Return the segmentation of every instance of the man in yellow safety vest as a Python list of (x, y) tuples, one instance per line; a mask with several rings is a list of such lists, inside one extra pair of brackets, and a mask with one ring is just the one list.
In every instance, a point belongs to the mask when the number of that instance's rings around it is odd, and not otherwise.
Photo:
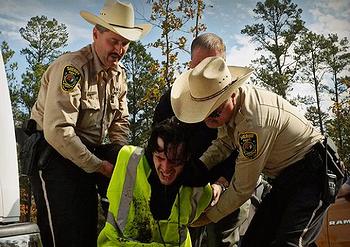
[(143, 148), (132, 146), (125, 146), (120, 150), (107, 194), (110, 204), (106, 225), (99, 235), (97, 246), (191, 246), (191, 240), (187, 226), (196, 220), (201, 213), (207, 208), (213, 198), (213, 204), (224, 189), (220, 184), (206, 185), (202, 187), (193, 187), (185, 186), (190, 178), (193, 164), (189, 163), (192, 148), (189, 145), (190, 127), (174, 118), (163, 121), (154, 127), (147, 147), (144, 152)]

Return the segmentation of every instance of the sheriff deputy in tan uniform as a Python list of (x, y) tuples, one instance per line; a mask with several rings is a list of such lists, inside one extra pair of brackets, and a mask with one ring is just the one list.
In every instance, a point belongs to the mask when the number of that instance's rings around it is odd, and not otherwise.
[(321, 156), (322, 150), (318, 148), (323, 137), (303, 116), (300, 111), (283, 98), (274, 93), (252, 86), (243, 84), (252, 72), (249, 68), (227, 66), (222, 58), (212, 57), (204, 60), (195, 68), (180, 75), (174, 83), (171, 93), (171, 103), (176, 116), (182, 121), (192, 123), (204, 120), (207, 126), (213, 128), (219, 128), (218, 137), (200, 159), (209, 169), (230, 154), (235, 148), (239, 149), (239, 155), (236, 161), (235, 172), (229, 187), (215, 206), (209, 208), (196, 224), (198, 226), (212, 221), (216, 222), (237, 208), (252, 195), (261, 172), (273, 179), (272, 191), (264, 198), (245, 235), (241, 247), (288, 246), (309, 246), (315, 239), (321, 227), (324, 213), (329, 205), (328, 201), (323, 199), (325, 184), (325, 170)]
[[(106, 157), (98, 153), (107, 136), (114, 146), (127, 144), (129, 128), (127, 100), (126, 102), (127, 88), (125, 70), (120, 61), (127, 51), (130, 41), (138, 40), (149, 32), (151, 28), (150, 24), (134, 25), (134, 13), (132, 5), (112, 0), (107, 0), (99, 16), (85, 11), (80, 12), (83, 18), (94, 25), (93, 34), (94, 42), (78, 51), (65, 54), (54, 61), (43, 75), (37, 101), (33, 107), (31, 117), (36, 123), (38, 131), (42, 131), (48, 144), (41, 144), (40, 146), (39, 159), (45, 159), (31, 178), (38, 211), (38, 222), (44, 247), (54, 246), (59, 247), (96, 246), (97, 234), (97, 211), (96, 172), (107, 177), (111, 176), (113, 169), (113, 158)], [(112, 156), (116, 157), (117, 153), (116, 148)], [(44, 157), (45, 152), (49, 154)]]

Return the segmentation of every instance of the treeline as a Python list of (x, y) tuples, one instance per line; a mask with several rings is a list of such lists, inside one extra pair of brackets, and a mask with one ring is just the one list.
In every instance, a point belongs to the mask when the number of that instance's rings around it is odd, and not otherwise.
[[(262, 86), (279, 94), (293, 103), (306, 109), (306, 117), (323, 133), (335, 140), (342, 158), (348, 168), (350, 164), (350, 129), (349, 62), (350, 56), (348, 38), (339, 38), (335, 32), (325, 35), (317, 34), (306, 28), (301, 16), (302, 10), (290, 0), (268, 0), (264, 2), (257, 2), (254, 12), (255, 24), (245, 26), (241, 31), (242, 35), (247, 35), (255, 45), (260, 57), (250, 62), (255, 69), (252, 83)], [(183, 71), (188, 65), (178, 59), (181, 55), (190, 53), (189, 46), (193, 38), (206, 31), (206, 26), (202, 19), (203, 13), (207, 7), (202, 0), (182, 0), (178, 1), (164, 0), (147, 1), (152, 10), (150, 16), (143, 18), (159, 30), (159, 38), (150, 44), (142, 44), (138, 42), (131, 43), (128, 52), (122, 61), (128, 71), (128, 99), (131, 128), (130, 143), (137, 145), (144, 145), (148, 137), (154, 109), (160, 97), (173, 83), (176, 73)], [(31, 108), (36, 99), (42, 74), (53, 60), (63, 53), (63, 48), (67, 46), (68, 36), (66, 25), (45, 16), (37, 16), (31, 18), (25, 27), (19, 30), (20, 35), (27, 43), (27, 47), (18, 52), (25, 57), (27, 64), (26, 70), (18, 80), (15, 75), (19, 65), (12, 59), (15, 53), (5, 40), (1, 45), (10, 91), (15, 123), (17, 127), (21, 126), (24, 120), (29, 118)], [(313, 90), (308, 97), (302, 97), (290, 98), (291, 91), (297, 87), (299, 83), (308, 83), (312, 85)], [(161, 55), (159, 60), (155, 59), (147, 48), (158, 49)], [(325, 108), (323, 102), (326, 98), (332, 102), (330, 108)]]

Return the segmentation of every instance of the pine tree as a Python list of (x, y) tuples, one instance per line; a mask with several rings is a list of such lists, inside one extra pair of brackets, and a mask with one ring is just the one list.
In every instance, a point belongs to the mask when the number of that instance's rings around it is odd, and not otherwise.
[(306, 83), (312, 84), (315, 92), (316, 111), (311, 111), (318, 116), (318, 120), (315, 126), (319, 126), (321, 133), (324, 134), (325, 132), (323, 125), (324, 121), (327, 117), (325, 113), (321, 111), (321, 94), (324, 88), (322, 82), (327, 69), (325, 61), (326, 61), (325, 57), (327, 45), (327, 40), (323, 35), (319, 35), (310, 31), (306, 31), (302, 36), (299, 42), (294, 50), (299, 61), (301, 66), (300, 70), (301, 78), (301, 82)]
[(129, 119), (130, 123), (130, 133), (131, 131), (130, 142), (134, 145), (144, 146), (149, 136), (152, 123), (153, 113), (161, 93), (157, 88), (160, 80), (159, 66), (158, 62), (153, 59), (149, 52), (147, 54), (145, 47), (139, 42), (131, 42), (128, 50), (123, 59), (123, 63), (126, 69), (128, 77), (127, 83), (128, 85), (128, 106), (130, 117)]
[[(160, 91), (163, 92), (171, 87), (174, 81), (176, 71), (181, 71), (181, 65), (178, 59), (180, 53), (191, 53), (186, 49), (187, 37), (190, 34), (195, 37), (198, 33), (204, 31), (207, 27), (202, 23), (201, 25), (200, 21), (205, 5), (202, 0), (182, 0), (178, 1), (170, 0), (158, 0), (156, 1), (152, 1), (152, 13), (150, 19), (155, 28), (159, 28), (161, 32), (160, 38), (151, 44), (154, 48), (159, 48), (164, 59), (161, 63), (160, 69), (161, 77), (162, 78), (159, 82), (158, 86)], [(195, 20), (194, 27), (190, 24)]]
[(290, 90), (292, 85), (294, 76), (299, 68), (298, 60), (293, 60), (291, 49), (296, 42), (300, 33), (304, 28), (304, 23), (301, 19), (302, 10), (297, 8), (297, 5), (288, 0), (266, 0), (264, 3), (258, 2), (254, 11), (257, 23), (252, 25), (246, 25), (241, 33), (250, 36), (253, 42), (258, 45), (256, 50), (263, 53), (260, 58), (252, 61), (255, 66), (255, 77), (251, 80), (256, 83), (264, 86), (285, 98)]
[(344, 123), (343, 119), (344, 115), (340, 114), (346, 105), (346, 98), (345, 100), (345, 104), (342, 104), (342, 100), (344, 103), (344, 95), (348, 96), (346, 84), (341, 82), (346, 80), (346, 78), (341, 81), (338, 77), (342, 71), (349, 67), (350, 61), (349, 42), (347, 38), (339, 39), (337, 34), (329, 34), (328, 37), (328, 44), (325, 55), (326, 63), (330, 73), (332, 74), (333, 87), (329, 88), (328, 91), (331, 95), (332, 101), (334, 102), (332, 109), (335, 115), (336, 134), (334, 137), (339, 149), (342, 150), (344, 145), (343, 136), (347, 134), (350, 135), (350, 133), (345, 133), (346, 128), (343, 128), (342, 123)]
[(28, 46), (20, 51), (21, 55), (25, 55), (28, 66), (26, 72), (22, 76), (22, 81), (18, 89), (14, 90), (19, 96), (19, 104), (21, 104), (21, 111), (23, 115), (22, 119), (28, 119), (30, 111), (35, 102), (40, 86), (41, 77), (51, 62), (63, 52), (59, 50), (67, 45), (68, 35), (65, 24), (59, 24), (56, 19), (49, 20), (46, 16), (37, 16), (31, 18), (25, 27), (20, 29), (19, 31), (21, 35), (29, 44)]

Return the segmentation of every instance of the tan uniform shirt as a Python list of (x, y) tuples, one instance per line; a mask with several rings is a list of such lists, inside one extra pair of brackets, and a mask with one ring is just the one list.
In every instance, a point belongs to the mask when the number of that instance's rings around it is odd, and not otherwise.
[(230, 154), (234, 148), (239, 148), (239, 155), (237, 158), (235, 172), (229, 188), (222, 196), (217, 205), (211, 208), (207, 211), (207, 215), (212, 221), (216, 222), (228, 214), (236, 209), (250, 197), (254, 191), (259, 176), (262, 172), (268, 176), (273, 178), (279, 175), (282, 170), (304, 157), (315, 143), (324, 138), (304, 117), (300, 111), (281, 97), (268, 91), (251, 86), (245, 84), (239, 91), (236, 97), (236, 104), (232, 118), (228, 124), (219, 128), (218, 137), (203, 155), (200, 159), (207, 165), (209, 169)]
[(95, 172), (100, 166), (102, 161), (89, 151), (83, 143), (95, 145), (102, 144), (108, 131), (109, 138), (113, 143), (117, 143), (123, 145), (127, 143), (127, 138), (129, 130), (128, 113), (126, 98), (127, 87), (125, 70), (121, 65), (112, 70), (105, 71), (94, 50), (92, 45), (88, 45), (80, 50), (72, 53), (64, 54), (51, 64), (43, 76), (41, 81), (41, 85), (37, 100), (32, 109), (31, 118), (37, 122), (39, 130), (43, 129), (46, 140), (64, 157), (70, 160), (87, 172)]

